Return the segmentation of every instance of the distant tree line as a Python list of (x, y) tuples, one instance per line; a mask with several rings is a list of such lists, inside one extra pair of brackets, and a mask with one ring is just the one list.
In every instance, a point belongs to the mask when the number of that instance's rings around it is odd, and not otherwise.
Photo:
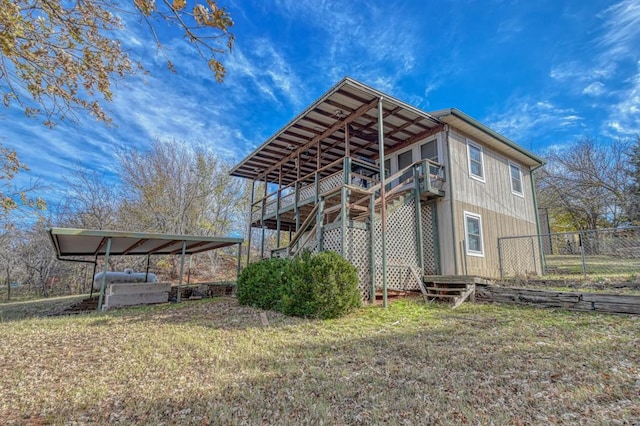
[[(0, 263), (3, 269), (0, 273), (0, 282), (5, 282), (5, 292), (11, 292), (11, 283), (19, 283), (22, 291), (43, 296), (88, 291), (92, 269), (86, 264), (57, 261), (46, 230), (51, 226), (91, 229), (187, 234), (207, 236), (244, 235), (247, 222), (250, 182), (229, 176), (231, 165), (217, 156), (203, 145), (194, 146), (183, 142), (157, 140), (147, 150), (125, 149), (118, 153), (114, 169), (119, 170), (119, 177), (108, 179), (99, 171), (77, 170), (66, 181), (66, 196), (57, 203), (39, 212), (39, 221), (13, 223), (10, 215), (5, 215), (5, 225), (0, 236)], [(213, 251), (196, 256), (195, 263), (199, 272), (213, 276), (220, 276), (222, 267), (231, 260), (231, 253)], [(153, 271), (167, 278), (175, 278), (179, 259), (169, 257), (153, 257)], [(144, 269), (146, 258), (112, 258), (110, 267), (120, 270), (125, 267)], [(235, 274), (235, 259), (232, 268)]]
[(640, 225), (640, 135), (634, 139), (619, 139), (607, 144), (600, 143), (593, 138), (585, 137), (565, 146), (548, 150), (544, 156), (548, 164), (536, 172), (538, 205), (547, 211), (552, 232), (558, 232), (604, 228), (614, 228), (623, 226)]

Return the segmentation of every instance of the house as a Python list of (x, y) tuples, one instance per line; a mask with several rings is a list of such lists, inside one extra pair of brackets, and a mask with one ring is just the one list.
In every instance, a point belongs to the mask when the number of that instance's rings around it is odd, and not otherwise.
[[(263, 256), (290, 256), (305, 248), (315, 251), (332, 250), (342, 254), (357, 267), (364, 298), (371, 298), (377, 289), (418, 290), (424, 275), (471, 275), (491, 278), (500, 276), (500, 254), (497, 247), (498, 237), (538, 234), (537, 210), (532, 172), (543, 164), (541, 159), (457, 109), (448, 109), (427, 113), (350, 78), (345, 78), (234, 167), (230, 174), (252, 180), (253, 184), (249, 230), (258, 230)], [(535, 240), (532, 254), (523, 255), (523, 262), (531, 262), (531, 270), (539, 270), (540, 255), (539, 242)], [(278, 249), (265, 253), (265, 232), (275, 232)], [(257, 233), (249, 231), (249, 239), (255, 238)]]

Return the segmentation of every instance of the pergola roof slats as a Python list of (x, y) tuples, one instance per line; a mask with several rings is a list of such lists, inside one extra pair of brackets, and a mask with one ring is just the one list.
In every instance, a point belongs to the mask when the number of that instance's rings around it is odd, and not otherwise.
[[(299, 170), (303, 176), (317, 167), (317, 146), (319, 142), (321, 151), (320, 166), (324, 167), (342, 156), (345, 149), (345, 126), (351, 126), (355, 131), (349, 131), (349, 143), (353, 151), (364, 157), (373, 157), (377, 152), (377, 134), (378, 100), (382, 98), (383, 115), (385, 132), (385, 144), (391, 148), (423, 132), (441, 124), (439, 120), (409, 105), (349, 78), (345, 78), (247, 157), (231, 171), (231, 175), (257, 180), (266, 180), (272, 183), (278, 183), (280, 179), (280, 166), (283, 170), (282, 183), (287, 185), (295, 180), (295, 159), (300, 156)], [(284, 148), (289, 146), (294, 148), (290, 151)]]

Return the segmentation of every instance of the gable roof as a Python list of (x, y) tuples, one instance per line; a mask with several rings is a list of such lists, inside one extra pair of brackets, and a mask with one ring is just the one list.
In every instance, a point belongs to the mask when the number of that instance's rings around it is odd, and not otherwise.
[(378, 154), (378, 100), (382, 99), (385, 145), (385, 150), (393, 150), (417, 142), (442, 129), (445, 123), (454, 126), (530, 166), (542, 165), (541, 159), (508, 139), (454, 108), (428, 113), (346, 76), (338, 83), (235, 166), (229, 173), (233, 176), (276, 183), (282, 178), (282, 185), (291, 184), (297, 177), (296, 159), (300, 159), (300, 176), (306, 176), (318, 169), (316, 161), (319, 141), (321, 150), (320, 169), (345, 156), (345, 127), (347, 127), (352, 156), (376, 159)]
[(495, 131), (461, 111), (455, 108), (451, 108), (430, 113), (440, 120), (491, 146), (498, 151), (503, 153), (510, 157), (518, 160), (525, 165), (535, 168), (544, 164), (544, 160), (540, 157), (527, 150), (499, 133)]

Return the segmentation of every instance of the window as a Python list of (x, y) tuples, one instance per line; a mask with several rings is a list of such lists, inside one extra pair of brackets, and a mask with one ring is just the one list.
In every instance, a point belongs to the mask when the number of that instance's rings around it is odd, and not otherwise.
[(509, 162), (510, 177), (512, 193), (519, 196), (524, 196), (523, 190), (521, 169), (518, 165), (511, 162)]
[(474, 213), (464, 212), (466, 241), (466, 255), (484, 257), (483, 243), (482, 226), (481, 216)]
[[(437, 145), (437, 140), (433, 139), (420, 146), (421, 159), (427, 159), (435, 162), (439, 162), (438, 150)], [(438, 175), (439, 171), (439, 167), (431, 165), (430, 168), (430, 173), (434, 175)]]
[(483, 156), (483, 150), (481, 146), (475, 144), (468, 140), (467, 139), (468, 157), (468, 161), (469, 171), (470, 177), (483, 182), (485, 181), (484, 177)]
[(433, 161), (438, 162), (437, 144), (435, 139), (421, 145), (421, 159), (428, 159)]
[[(413, 162), (412, 150), (408, 150), (398, 155), (398, 171), (411, 165)], [(401, 175), (399, 180), (401, 183), (408, 179), (409, 177), (413, 175), (413, 171), (414, 170), (410, 169)]]

